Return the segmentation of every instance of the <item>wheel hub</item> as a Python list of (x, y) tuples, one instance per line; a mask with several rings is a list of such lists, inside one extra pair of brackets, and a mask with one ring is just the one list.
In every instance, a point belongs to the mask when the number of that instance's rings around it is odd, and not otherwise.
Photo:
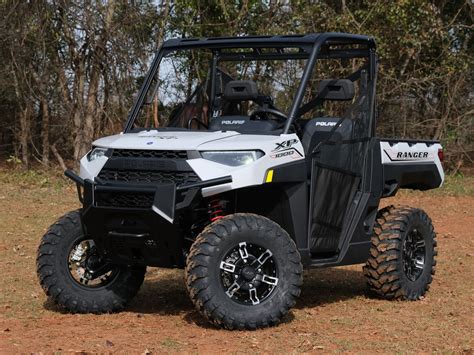
[(407, 277), (411, 281), (416, 281), (420, 277), (423, 272), (425, 266), (425, 262), (426, 252), (425, 243), (424, 239), (422, 235), (417, 229), (414, 229), (408, 233), (403, 243), (402, 250), (402, 259), (404, 272)]
[(257, 274), (257, 272), (254, 267), (250, 266), (246, 266), (242, 269), (241, 276), (247, 281), (252, 281), (255, 277)]
[(74, 281), (85, 287), (92, 288), (104, 286), (113, 280), (117, 274), (116, 269), (106, 268), (103, 259), (98, 252), (96, 248), (93, 240), (80, 240), (72, 248), (69, 254), (68, 263), (70, 274)]
[(94, 254), (89, 256), (88, 256), (85, 263), (88, 270), (94, 270), (103, 264), (102, 259), (100, 256)]
[(270, 250), (255, 244), (241, 242), (239, 245), (233, 248), (225, 255), (220, 264), (222, 285), (227, 296), (237, 303), (248, 305), (256, 305), (267, 299), (276, 287), (278, 283), (278, 272), (273, 255)]

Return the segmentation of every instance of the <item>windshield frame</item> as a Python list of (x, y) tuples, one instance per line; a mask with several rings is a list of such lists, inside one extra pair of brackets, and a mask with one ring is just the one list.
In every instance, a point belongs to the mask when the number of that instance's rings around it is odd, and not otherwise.
[[(281, 134), (288, 134), (292, 124), (297, 117), (304, 95), (307, 86), (318, 58), (369, 58), (369, 79), (372, 84), (371, 105), (372, 109), (369, 115), (369, 125), (373, 134), (375, 126), (375, 116), (373, 107), (375, 102), (375, 89), (376, 67), (375, 42), (372, 37), (342, 33), (323, 33), (319, 34), (279, 36), (261, 36), (209, 38), (203, 39), (174, 39), (164, 42), (156, 54), (128, 116), (123, 133), (129, 133), (132, 129), (151, 84), (163, 58), (171, 52), (192, 49), (210, 49), (213, 53), (213, 64), (211, 70), (211, 89), (214, 85), (217, 58), (221, 57), (227, 60), (286, 59), (307, 59), (299, 85), (291, 105), (286, 122)], [(260, 48), (273, 48), (277, 50), (285, 48), (301, 48), (298, 53), (259, 54)], [(247, 56), (241, 53), (229, 54), (222, 54), (221, 51), (225, 49), (249, 49), (253, 49), (253, 54)], [(366, 48), (329, 50), (330, 46), (336, 45), (362, 45)]]

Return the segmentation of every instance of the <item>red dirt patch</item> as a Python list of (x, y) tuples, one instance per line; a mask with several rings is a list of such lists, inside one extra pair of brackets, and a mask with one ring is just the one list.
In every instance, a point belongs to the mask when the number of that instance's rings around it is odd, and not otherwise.
[(229, 352), (311, 352), (315, 351), (380, 352), (430, 352), (437, 351), (472, 352), (474, 321), (473, 315), (474, 275), (474, 197), (450, 197), (419, 193), (406, 194), (383, 202), (409, 205), (424, 208), (432, 218), (438, 234), (439, 252), (437, 274), (426, 298), (417, 302), (392, 302), (370, 298), (367, 293), (360, 265), (347, 267), (306, 271), (302, 294), (296, 306), (280, 326), (253, 332), (219, 330), (208, 325), (192, 306), (185, 292), (182, 271), (150, 268), (145, 283), (137, 296), (123, 313), (108, 315), (72, 315), (63, 313), (47, 300), (36, 279), (35, 260), (36, 249), (41, 235), (59, 215), (78, 207), (74, 188), (52, 187), (26, 189), (7, 182), (0, 193), (0, 269), (3, 273), (0, 288), (0, 353), (23, 352), (69, 352), (76, 351), (99, 352)]

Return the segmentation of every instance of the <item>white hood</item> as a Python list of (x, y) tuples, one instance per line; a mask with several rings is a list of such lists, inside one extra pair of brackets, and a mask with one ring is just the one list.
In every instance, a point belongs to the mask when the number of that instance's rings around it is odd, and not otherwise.
[(100, 138), (92, 144), (97, 147), (120, 149), (137, 149), (160, 150), (196, 150), (202, 144), (229, 137), (239, 135), (239, 133), (232, 131), (224, 131), (211, 132), (201, 131), (164, 131), (160, 132), (156, 130), (150, 130), (137, 133), (131, 133), (121, 134)]

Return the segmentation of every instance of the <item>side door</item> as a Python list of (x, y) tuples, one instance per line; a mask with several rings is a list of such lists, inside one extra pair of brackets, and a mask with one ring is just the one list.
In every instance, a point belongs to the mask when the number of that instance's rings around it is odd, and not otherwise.
[(368, 163), (371, 135), (370, 118), (372, 105), (370, 96), (373, 91), (373, 84), (369, 80), (368, 70), (364, 69), (350, 79), (357, 84), (357, 94), (352, 103), (339, 117), (321, 118), (322, 122), (326, 121), (331, 122), (330, 129), (321, 124), (321, 129), (326, 129), (326, 133), (319, 137), (307, 153), (307, 157), (310, 161), (310, 200), (308, 234), (309, 232), (309, 247), (313, 258), (327, 258), (339, 256), (344, 246), (344, 242), (353, 238), (355, 233), (364, 233), (364, 219), (356, 216), (360, 212), (362, 200), (367, 189), (365, 183), (368, 172)]

